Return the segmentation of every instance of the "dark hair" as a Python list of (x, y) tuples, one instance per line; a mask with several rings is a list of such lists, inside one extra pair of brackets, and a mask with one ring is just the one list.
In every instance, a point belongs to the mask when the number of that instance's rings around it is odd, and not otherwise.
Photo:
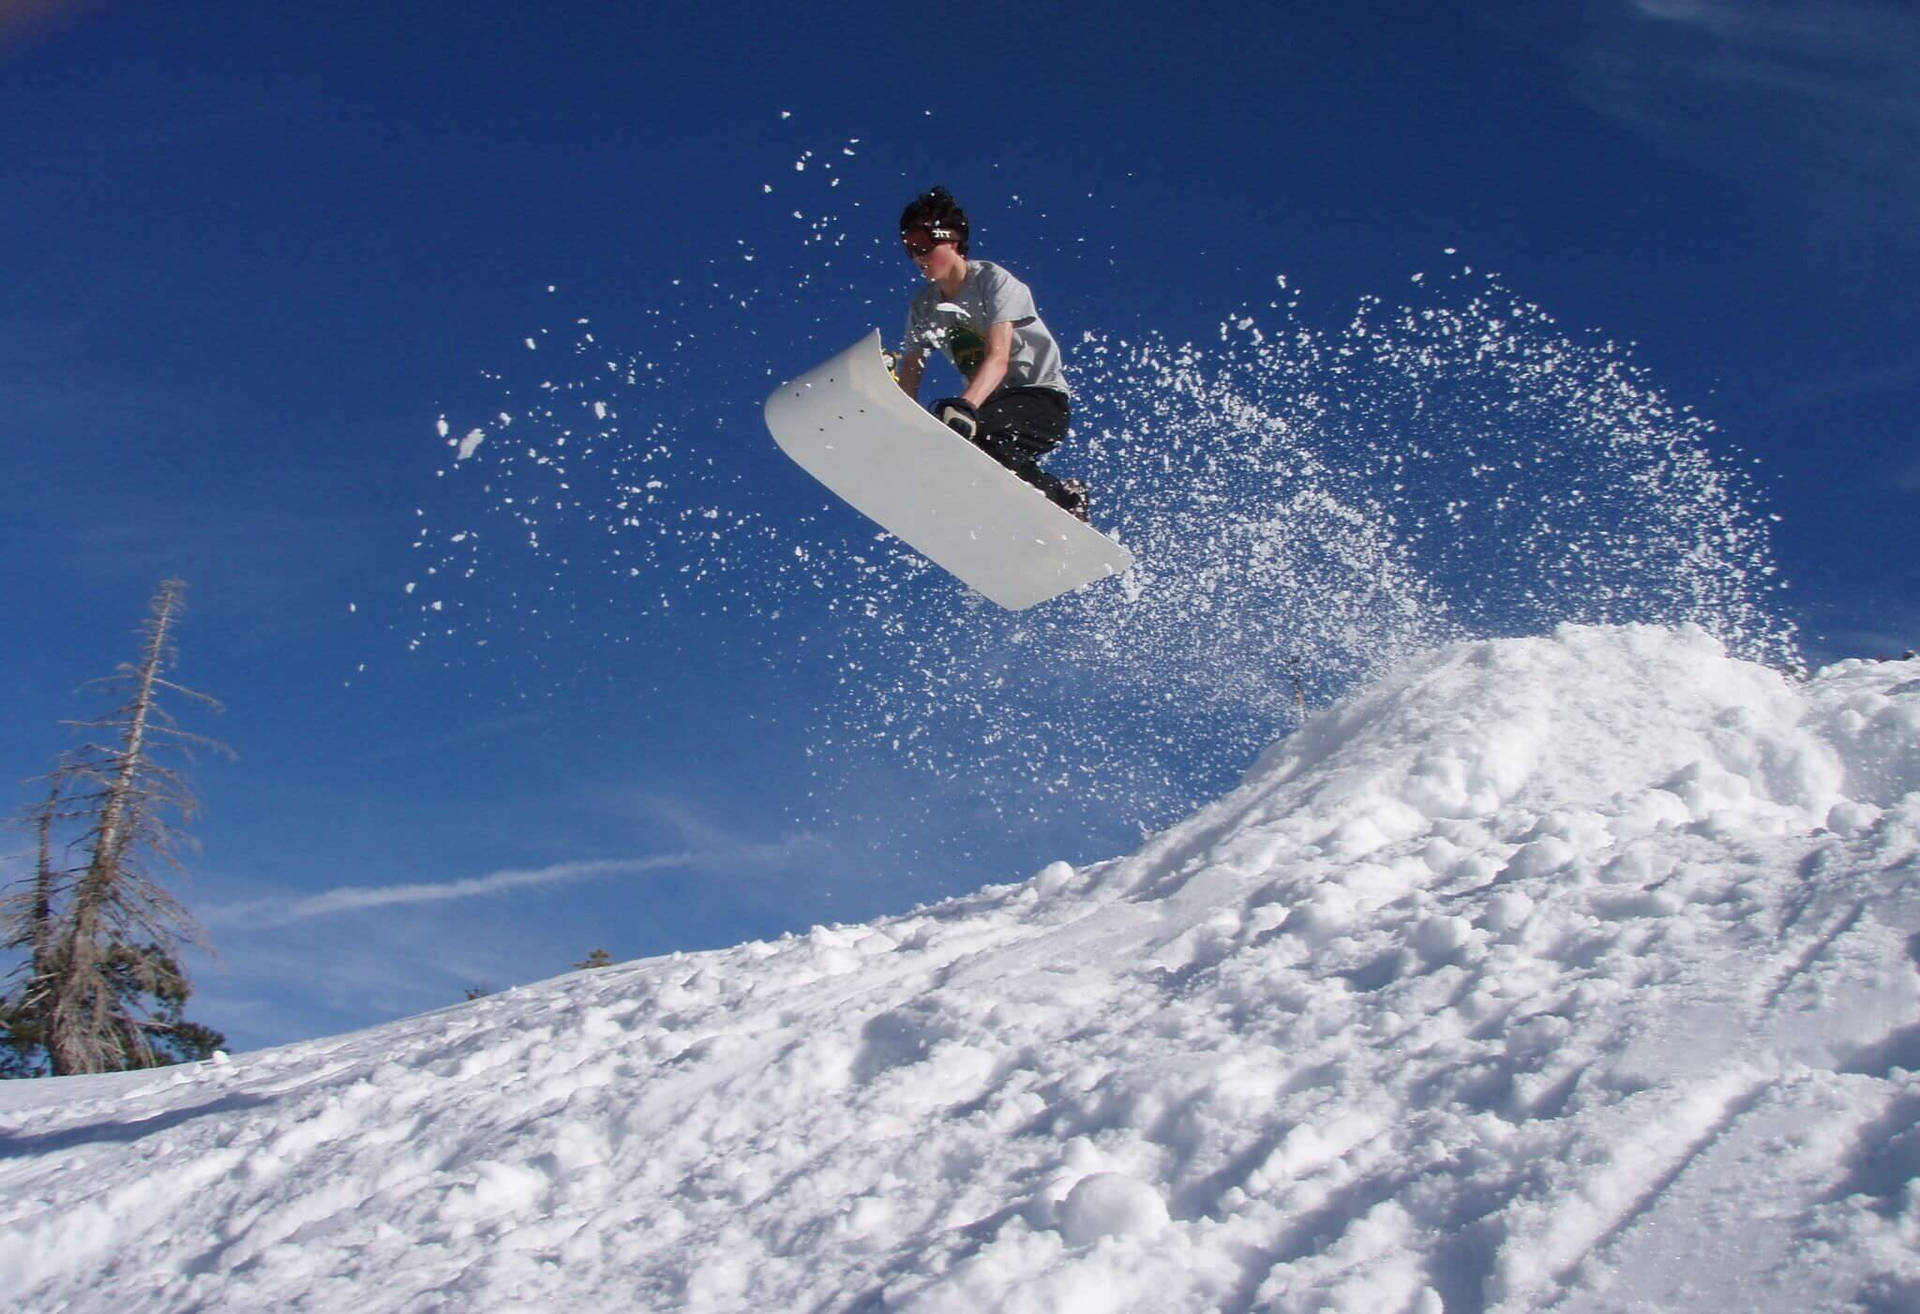
[(936, 240), (952, 240), (959, 254), (965, 256), (969, 249), (969, 227), (966, 214), (954, 197), (944, 187), (935, 186), (915, 197), (902, 212), (899, 229), (903, 235), (911, 230), (923, 228), (931, 230)]

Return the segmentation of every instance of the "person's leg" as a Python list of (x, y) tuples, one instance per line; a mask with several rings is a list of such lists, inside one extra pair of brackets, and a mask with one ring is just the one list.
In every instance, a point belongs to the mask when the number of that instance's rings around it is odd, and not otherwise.
[(974, 441), (986, 452), (1059, 505), (1080, 514), (1086, 504), (1085, 486), (1064, 481), (1040, 467), (1037, 459), (1054, 449), (1067, 435), (1071, 413), (1065, 397), (1049, 389), (1008, 389), (991, 399), (979, 409), (980, 429)]
[(1033, 461), (1057, 447), (1068, 435), (1070, 412), (1066, 397), (1050, 389), (1030, 388), (1011, 388), (998, 393), (979, 408), (980, 436), (1027, 461)]

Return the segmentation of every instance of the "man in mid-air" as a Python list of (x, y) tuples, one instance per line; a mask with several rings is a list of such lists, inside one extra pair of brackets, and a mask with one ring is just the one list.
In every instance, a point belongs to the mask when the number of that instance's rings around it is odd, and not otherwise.
[(963, 395), (938, 399), (929, 408), (934, 415), (1082, 521), (1088, 519), (1088, 491), (1082, 480), (1063, 480), (1041, 468), (1037, 459), (1054, 449), (1069, 434), (1070, 402), (1059, 346), (1041, 319), (1028, 286), (996, 263), (969, 257), (969, 225), (964, 211), (945, 188), (935, 187), (915, 198), (902, 213), (899, 232), (908, 252), (928, 282), (914, 297), (909, 311), (906, 343), (898, 362), (899, 385), (916, 401), (929, 354), (943, 350), (968, 384)]

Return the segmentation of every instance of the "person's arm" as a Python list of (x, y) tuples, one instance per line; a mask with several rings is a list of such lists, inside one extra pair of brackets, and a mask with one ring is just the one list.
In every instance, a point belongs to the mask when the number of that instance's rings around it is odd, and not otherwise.
[(909, 397), (917, 401), (918, 393), (923, 377), (926, 357), (924, 352), (908, 350), (899, 360), (897, 376), (900, 386)]
[(1010, 320), (991, 324), (986, 335), (986, 356), (970, 381), (963, 395), (966, 401), (976, 408), (984, 404), (1001, 385), (1009, 369), (1014, 327)]

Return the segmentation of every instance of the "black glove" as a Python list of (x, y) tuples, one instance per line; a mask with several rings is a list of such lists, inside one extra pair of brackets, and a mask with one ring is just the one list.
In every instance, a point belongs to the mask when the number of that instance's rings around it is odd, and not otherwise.
[(936, 418), (970, 441), (975, 438), (979, 424), (977, 408), (963, 397), (950, 397), (936, 400), (929, 409)]

